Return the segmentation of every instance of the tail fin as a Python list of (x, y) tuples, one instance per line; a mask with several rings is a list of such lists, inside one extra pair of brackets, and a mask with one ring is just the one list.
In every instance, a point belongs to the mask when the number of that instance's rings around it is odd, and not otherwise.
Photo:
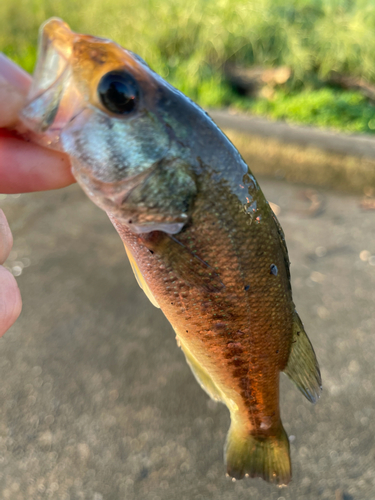
[(244, 476), (256, 477), (260, 477), (269, 482), (280, 486), (289, 484), (291, 477), (291, 466), (289, 450), (289, 440), (280, 421), (280, 427), (277, 435), (271, 436), (259, 436), (248, 434), (244, 434), (240, 426), (232, 423), (227, 438), (225, 449), (227, 472), (230, 476), (241, 480)]

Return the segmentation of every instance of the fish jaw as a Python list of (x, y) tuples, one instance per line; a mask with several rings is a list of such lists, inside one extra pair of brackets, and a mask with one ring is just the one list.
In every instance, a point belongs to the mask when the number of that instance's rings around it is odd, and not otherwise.
[[(159, 83), (158, 79), (140, 58), (112, 41), (100, 38), (73, 32), (66, 23), (57, 18), (51, 18), (40, 27), (38, 57), (26, 105), (21, 114), (21, 119), (29, 130), (33, 132), (37, 141), (51, 148), (65, 149), (60, 139), (67, 125), (70, 125), (86, 108), (91, 111), (85, 122), (92, 120), (92, 113), (102, 118), (101, 123), (107, 118), (107, 122), (112, 126), (116, 123), (128, 121), (108, 113), (100, 101), (97, 90), (98, 85), (103, 75), (110, 71), (121, 69), (128, 70), (136, 80), (146, 85), (148, 94), (152, 94)], [(123, 130), (123, 137), (127, 137), (128, 130)], [(83, 126), (80, 120), (79, 127)], [(134, 128), (133, 122), (130, 128)]]
[(39, 38), (39, 54), (31, 87), (28, 95), (27, 104), (21, 113), (21, 120), (32, 135), (32, 139), (44, 146), (54, 149), (62, 149), (60, 143), (60, 135), (62, 130), (75, 113), (81, 97), (72, 83), (72, 75), (71, 60), (75, 35), (65, 22), (53, 17), (41, 26)]

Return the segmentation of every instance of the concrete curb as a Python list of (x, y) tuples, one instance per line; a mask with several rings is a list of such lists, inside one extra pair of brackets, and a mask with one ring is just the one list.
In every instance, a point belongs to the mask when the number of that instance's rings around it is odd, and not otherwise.
[(254, 116), (238, 114), (234, 115), (222, 110), (210, 110), (209, 113), (213, 120), (222, 128), (252, 135), (257, 135), (268, 138), (273, 138), (289, 144), (294, 144), (302, 146), (312, 146), (322, 150), (334, 153), (371, 158), (375, 159), (375, 139), (371, 136), (338, 133), (319, 129), (312, 127), (292, 125), (282, 122), (276, 122), (263, 118)]
[(209, 114), (217, 124), (227, 135), (236, 146), (255, 174), (281, 177), (293, 182), (300, 182), (330, 188), (354, 192), (362, 192), (369, 187), (375, 188), (375, 138), (363, 135), (347, 135), (318, 129), (310, 127), (291, 125), (280, 122), (273, 122), (264, 118), (238, 114), (234, 115), (222, 110), (210, 110)]

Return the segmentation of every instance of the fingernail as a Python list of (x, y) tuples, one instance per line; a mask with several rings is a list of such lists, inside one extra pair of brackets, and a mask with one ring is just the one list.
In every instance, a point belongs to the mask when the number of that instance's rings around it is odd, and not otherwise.
[(22, 93), (26, 93), (30, 85), (32, 80), (30, 75), (11, 60), (2, 53), (0, 51), (0, 77), (6, 80), (13, 85), (19, 88)]

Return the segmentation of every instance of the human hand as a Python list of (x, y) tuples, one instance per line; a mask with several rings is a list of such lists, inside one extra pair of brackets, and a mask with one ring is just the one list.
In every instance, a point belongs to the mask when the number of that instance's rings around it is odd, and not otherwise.
[(9, 254), (12, 247), (13, 241), (12, 235), (3, 211), (0, 209), (0, 336), (2, 336), (17, 319), (22, 309), (22, 303), (20, 293), (14, 276), (6, 269), (2, 266)]
[[(17, 193), (61, 188), (74, 182), (68, 157), (62, 153), (46, 149), (23, 139), (15, 132), (10, 130), (17, 127), (18, 114), (24, 103), (31, 81), (31, 77), (0, 53), (0, 193)], [(15, 279), (11, 273), (2, 266), (9, 254), (13, 241), (12, 235), (4, 213), (0, 209), (0, 336), (4, 334), (16, 320), (21, 312), (22, 304), (20, 293)]]
[(17, 127), (18, 114), (24, 105), (27, 93), (31, 83), (31, 77), (25, 72), (2, 54), (0, 52), (0, 193), (17, 193), (55, 189), (63, 187), (75, 182), (71, 172), (68, 156), (63, 153), (47, 149), (22, 139), (17, 133), (10, 130)]

